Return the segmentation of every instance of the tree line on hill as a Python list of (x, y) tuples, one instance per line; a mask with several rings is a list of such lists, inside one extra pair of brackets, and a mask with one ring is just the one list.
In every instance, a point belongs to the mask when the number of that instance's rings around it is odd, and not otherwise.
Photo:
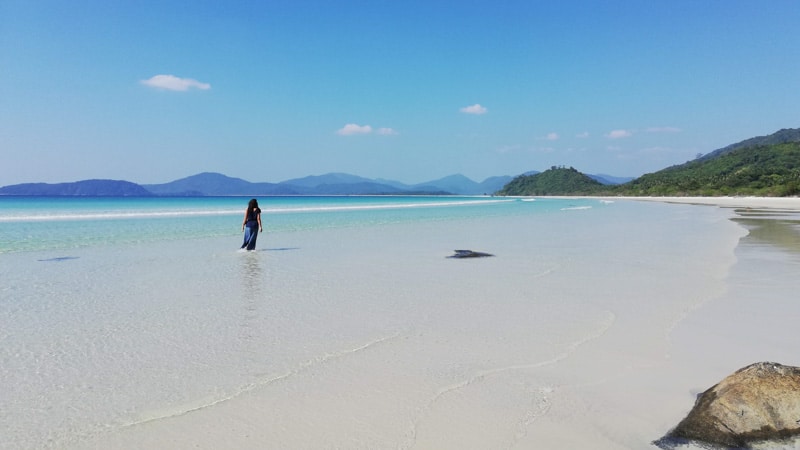
[(554, 167), (540, 174), (516, 177), (499, 191), (498, 195), (517, 196), (568, 195), (639, 196), (774, 196), (779, 197), (800, 195), (800, 129), (785, 129), (772, 135), (750, 139), (721, 149), (691, 161), (639, 177), (629, 182), (617, 185), (604, 185), (572, 168)]

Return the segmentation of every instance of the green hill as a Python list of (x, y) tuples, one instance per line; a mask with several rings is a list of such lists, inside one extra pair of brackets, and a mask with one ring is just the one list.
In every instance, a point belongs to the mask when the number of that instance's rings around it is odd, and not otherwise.
[(596, 193), (608, 187), (573, 168), (558, 168), (554, 166), (550, 169), (534, 175), (524, 175), (516, 177), (499, 191), (497, 195), (530, 196), (559, 195), (590, 195)]
[(497, 195), (611, 195), (634, 196), (729, 196), (742, 195), (765, 196), (789, 196), (800, 195), (800, 129), (783, 129), (771, 135), (752, 138), (712, 152), (695, 160), (651, 173), (617, 186), (609, 186), (598, 183), (573, 168), (554, 168), (537, 175), (517, 177), (505, 186)]
[(737, 149), (786, 143), (793, 142), (800, 142), (800, 129), (782, 129), (770, 135), (754, 137), (725, 147), (714, 151), (700, 157), (699, 160), (706, 160), (721, 156)]
[(774, 196), (790, 196), (800, 194), (800, 143), (796, 142), (736, 148), (709, 159), (702, 158), (645, 175), (615, 189), (617, 195), (658, 196), (716, 196), (739, 195)]

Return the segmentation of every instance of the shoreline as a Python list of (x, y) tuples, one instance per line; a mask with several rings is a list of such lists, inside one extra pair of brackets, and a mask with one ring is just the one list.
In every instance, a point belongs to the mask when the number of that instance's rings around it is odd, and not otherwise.
[[(638, 197), (635, 201), (661, 202), (675, 204), (687, 204), (703, 206), (712, 206), (736, 210), (730, 219), (748, 231), (748, 240), (755, 240), (763, 244), (770, 245), (782, 250), (792, 253), (800, 253), (800, 203), (800, 198), (748, 197)], [(737, 247), (743, 245), (741, 240)]]
[(637, 201), (714, 206), (726, 208), (740, 208), (800, 211), (800, 197), (759, 197), (755, 196), (733, 197), (663, 196), (584, 196), (580, 195), (574, 196), (554, 196), (540, 196), (518, 197), (522, 198), (585, 199), (592, 199), (610, 201)]
[(612, 200), (628, 200), (658, 202), (682, 204), (689, 204), (715, 206), (728, 208), (771, 209), (796, 211), (800, 212), (800, 197), (602, 197), (603, 199)]

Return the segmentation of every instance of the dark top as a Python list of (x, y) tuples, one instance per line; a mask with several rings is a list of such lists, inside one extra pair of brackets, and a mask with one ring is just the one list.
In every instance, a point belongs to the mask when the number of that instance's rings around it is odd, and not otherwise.
[(260, 208), (255, 208), (255, 209), (248, 211), (247, 218), (247, 226), (250, 227), (254, 227), (258, 226), (258, 216), (261, 212)]

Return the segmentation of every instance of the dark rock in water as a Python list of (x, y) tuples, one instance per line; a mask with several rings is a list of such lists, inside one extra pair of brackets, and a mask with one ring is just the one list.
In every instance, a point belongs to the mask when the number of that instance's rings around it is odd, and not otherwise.
[(487, 257), (495, 256), (494, 255), (487, 253), (480, 252), (476, 252), (471, 250), (455, 250), (455, 254), (448, 257), (449, 258), (464, 258)]
[(47, 259), (40, 259), (36, 261), (45, 262), (59, 262), (69, 260), (78, 259), (78, 257), (72, 256), (64, 256), (60, 257), (56, 257)]
[(768, 362), (761, 362), (742, 368), (698, 396), (693, 408), (677, 427), (655, 444), (667, 449), (681, 442), (694, 441), (720, 446), (741, 448), (763, 441), (779, 441), (800, 435), (800, 368)]

